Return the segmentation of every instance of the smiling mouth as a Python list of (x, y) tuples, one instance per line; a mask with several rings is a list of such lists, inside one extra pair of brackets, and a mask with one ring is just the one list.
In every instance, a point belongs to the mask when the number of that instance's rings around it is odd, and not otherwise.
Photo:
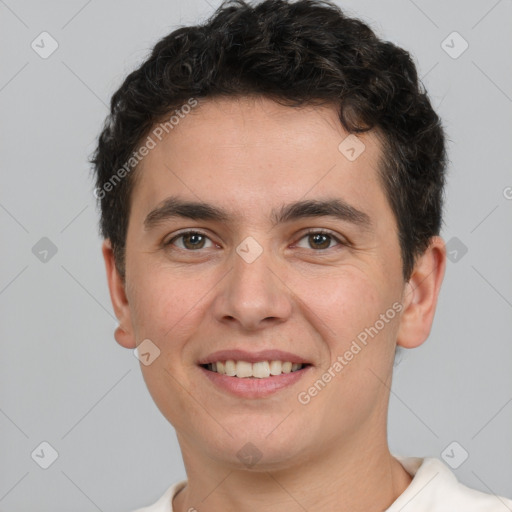
[(280, 361), (276, 360), (270, 361), (261, 361), (253, 363), (242, 361), (227, 360), (225, 361), (219, 361), (214, 363), (202, 364), (200, 366), (212, 372), (231, 377), (244, 378), (255, 378), (259, 379), (272, 377), (299, 371), (311, 365), (310, 364), (294, 363), (287, 361)]

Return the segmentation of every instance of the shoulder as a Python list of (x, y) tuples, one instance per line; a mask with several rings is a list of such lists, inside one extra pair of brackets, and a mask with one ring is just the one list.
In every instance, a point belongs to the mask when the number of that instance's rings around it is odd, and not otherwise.
[(141, 508), (137, 509), (131, 512), (173, 512), (172, 505), (172, 501), (175, 495), (185, 486), (187, 482), (186, 480), (182, 480), (171, 485), (165, 492), (156, 502), (151, 505)]
[(456, 511), (473, 512), (512, 512), (512, 500), (497, 495), (484, 493), (468, 487), (458, 481), (456, 477), (449, 467), (440, 460), (435, 458), (406, 458), (396, 457), (413, 478), (410, 485), (388, 510), (388, 512), (394, 512), (400, 510), (404, 512), (452, 512)]

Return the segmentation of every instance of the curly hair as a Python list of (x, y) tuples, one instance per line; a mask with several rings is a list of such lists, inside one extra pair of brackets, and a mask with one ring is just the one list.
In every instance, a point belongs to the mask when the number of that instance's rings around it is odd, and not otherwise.
[[(349, 133), (359, 133), (374, 129), (382, 143), (379, 175), (398, 227), (404, 279), (409, 280), (416, 259), (428, 246), (432, 237), (440, 233), (446, 161), (445, 138), (440, 119), (434, 111), (409, 53), (393, 44), (379, 39), (369, 26), (360, 20), (346, 16), (339, 7), (327, 0), (266, 0), (253, 6), (242, 0), (227, 0), (201, 25), (179, 28), (157, 42), (150, 55), (140, 67), (129, 74), (111, 99), (110, 111), (92, 158), (101, 212), (100, 228), (102, 236), (111, 240), (117, 268), (124, 280), (125, 250), (131, 195), (136, 179), (136, 172), (127, 173), (126, 163), (152, 127), (166, 115), (195, 98), (261, 95), (288, 107), (329, 103), (336, 107), (342, 127)], [(112, 185), (112, 176), (122, 168), (125, 177)]]

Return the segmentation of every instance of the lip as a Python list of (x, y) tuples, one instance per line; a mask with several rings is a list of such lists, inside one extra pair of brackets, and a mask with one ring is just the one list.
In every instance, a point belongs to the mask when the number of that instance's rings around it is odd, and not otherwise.
[(290, 387), (296, 383), (307, 373), (313, 368), (310, 364), (301, 369), (296, 371), (266, 378), (244, 378), (232, 377), (209, 370), (201, 366), (198, 367), (209, 380), (219, 389), (241, 398), (263, 398), (282, 390)]
[(198, 361), (198, 365), (206, 364), (221, 361), (223, 362), (227, 360), (242, 361), (246, 361), (250, 363), (255, 363), (261, 361), (269, 361), (276, 360), (284, 362), (288, 362), (304, 364), (311, 364), (311, 362), (295, 354), (275, 349), (264, 350), (257, 352), (250, 352), (242, 350), (232, 349), (234, 350), (223, 350), (215, 352)]

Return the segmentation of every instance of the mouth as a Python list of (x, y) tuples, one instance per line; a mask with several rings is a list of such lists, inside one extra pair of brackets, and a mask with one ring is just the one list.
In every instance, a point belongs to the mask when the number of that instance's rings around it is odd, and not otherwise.
[(198, 364), (200, 371), (208, 380), (208, 387), (222, 393), (239, 398), (248, 399), (264, 398), (286, 388), (290, 388), (314, 368), (311, 363), (284, 361), (276, 359), (248, 361), (242, 360), (227, 359), (217, 361)]
[(233, 360), (227, 360), (210, 363), (200, 364), (201, 367), (210, 372), (237, 378), (242, 379), (252, 378), (259, 379), (264, 379), (300, 371), (311, 365), (308, 363), (293, 363), (290, 361), (270, 360), (258, 361), (253, 363), (241, 360), (237, 361)]
[(217, 351), (197, 361), (198, 368), (208, 380), (208, 385), (210, 389), (240, 398), (263, 398), (286, 388), (290, 388), (307, 374), (314, 370), (314, 366), (311, 362), (297, 354), (276, 349), (262, 350), (255, 352), (239, 349)]

